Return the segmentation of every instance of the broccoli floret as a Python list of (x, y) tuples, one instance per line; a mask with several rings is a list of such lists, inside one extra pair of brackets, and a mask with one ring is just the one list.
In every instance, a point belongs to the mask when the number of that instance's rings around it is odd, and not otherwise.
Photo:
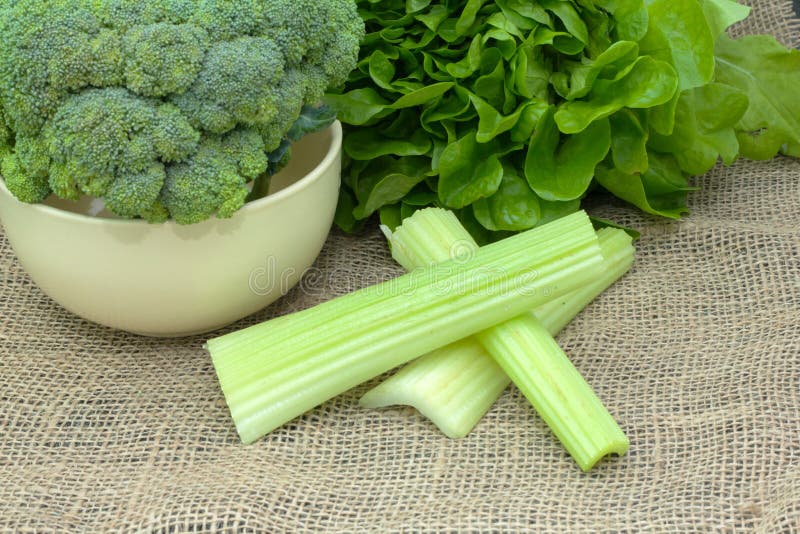
[(262, 124), (258, 128), (263, 138), (263, 142), (266, 150), (271, 152), (279, 147), (290, 127), (299, 116), (304, 104), (305, 100), (307, 78), (296, 69), (291, 69), (284, 76), (280, 83), (276, 85), (270, 96), (270, 107), (274, 112), (270, 120)]
[[(47, 126), (43, 136), (51, 159), (50, 182), (52, 189), (60, 196), (74, 199), (81, 193), (103, 197), (112, 183), (126, 176), (134, 176), (160, 162), (182, 160), (194, 151), (200, 136), (174, 106), (160, 105), (158, 100), (143, 99), (122, 88), (90, 89), (70, 97)], [(116, 212), (113, 206), (108, 207), (122, 216), (128, 216), (129, 210)]]
[(14, 136), (13, 132), (6, 123), (5, 115), (3, 109), (2, 102), (0, 102), (0, 158), (11, 151), (11, 143)]
[(225, 136), (221, 140), (221, 147), (224, 153), (236, 163), (238, 167), (238, 172), (244, 177), (249, 180), (255, 179), (266, 170), (269, 163), (268, 157), (264, 150), (264, 146), (261, 136), (256, 130), (250, 129), (238, 129)]
[(43, 201), (51, 192), (46, 175), (38, 177), (27, 173), (21, 164), (16, 154), (8, 154), (2, 160), (0, 167), (3, 176), (8, 190), (23, 202), (36, 203)]
[(134, 26), (145, 25), (161, 22), (170, 22), (176, 24), (187, 22), (185, 16), (176, 20), (171, 6), (178, 2), (170, 1), (165, 2), (134, 0), (92, 0), (94, 13), (100, 23), (106, 27), (112, 27), (123, 33)]
[(248, 179), (240, 174), (238, 162), (227, 153), (223, 139), (218, 137), (206, 137), (201, 143), (196, 153), (185, 162), (169, 166), (167, 170), (167, 178), (160, 199), (171, 215), (180, 224), (193, 224), (206, 219), (214, 214), (221, 218), (229, 217), (242, 206), (249, 191), (246, 186)]
[(128, 88), (141, 95), (159, 97), (175, 93), (182, 93), (188, 89), (197, 77), (202, 65), (208, 43), (208, 36), (202, 28), (189, 24), (176, 25), (165, 23), (158, 23), (150, 25), (132, 27), (125, 35), (123, 42), (124, 55), (126, 59), (125, 76)]
[(301, 117), (301, 110), (319, 100), (328, 87), (342, 83), (355, 64), (364, 27), (352, 0), (8, 0), (0, 3), (0, 158), (7, 187), (24, 202), (38, 202), (51, 193), (69, 200), (89, 195), (104, 199), (108, 209), (122, 217), (136, 217), (156, 222), (171, 218), (182, 224), (198, 222), (211, 216), (228, 217), (243, 205), (253, 180), (263, 182), (289, 160), (290, 143), (309, 130), (327, 125), (333, 117), (311, 123)]
[(194, 129), (178, 108), (170, 104), (164, 104), (159, 106), (156, 112), (156, 120), (151, 126), (151, 131), (153, 138), (154, 147), (163, 162), (175, 162), (184, 160), (195, 151), (201, 135), (199, 131)]
[(88, 79), (89, 85), (95, 87), (110, 87), (124, 85), (125, 75), (125, 56), (123, 52), (121, 34), (115, 30), (101, 29), (93, 38), (90, 43), (91, 51), (91, 66)]
[(31, 203), (40, 202), (46, 198), (51, 192), (48, 182), (49, 159), (45, 143), (40, 138), (20, 137), (16, 138), (14, 152), (7, 151), (3, 156), (0, 171), (5, 178), (8, 189), (20, 200)]
[(264, 3), (264, 19), (267, 26), (284, 53), (289, 67), (317, 66), (322, 68), (328, 79), (328, 84), (334, 86), (343, 84), (357, 59), (359, 43), (365, 34), (355, 4), (351, 2), (300, 2), (293, 0), (274, 0)]
[(81, 195), (81, 191), (75, 178), (75, 170), (71, 165), (58, 162), (52, 162), (49, 170), (48, 187), (50, 187), (55, 195), (63, 199), (74, 200), (78, 200)]
[[(44, 135), (50, 149), (50, 155), (55, 162), (71, 166), (77, 175), (74, 179), (80, 183), (81, 175), (98, 176), (107, 176), (110, 182), (117, 172), (135, 172), (143, 170), (157, 157), (151, 132), (157, 116), (157, 110), (153, 101), (142, 99), (121, 88), (104, 88), (84, 91), (67, 99), (45, 130)], [(88, 194), (96, 194), (90, 191), (84, 191)]]
[(99, 29), (93, 16), (76, 0), (56, 0), (49, 2), (38, 0), (19, 0), (13, 7), (3, 10), (0, 17), (0, 49), (4, 50), (0, 57), (0, 97), (3, 101), (10, 126), (19, 134), (36, 135), (47, 119), (54, 115), (58, 107), (69, 91), (75, 91), (87, 85), (92, 57), (91, 37)]
[(157, 161), (151, 163), (147, 168), (139, 172), (121, 174), (112, 181), (105, 196), (105, 204), (113, 213), (125, 217), (141, 217), (156, 223), (162, 220), (163, 208), (157, 210), (156, 206), (166, 178), (166, 171), (163, 164)]
[(239, 36), (256, 35), (263, 34), (259, 31), (263, 18), (261, 5), (270, 3), (262, 0), (243, 0), (231, 1), (209, 0), (200, 0), (194, 8), (189, 20), (207, 30), (213, 40), (218, 41), (231, 40)]
[(35, 178), (47, 178), (50, 161), (47, 145), (42, 138), (36, 137), (23, 137), (21, 136), (16, 138), (15, 149), (16, 155), (22, 168), (29, 175)]
[(208, 51), (204, 66), (193, 86), (185, 93), (174, 99), (175, 104), (185, 113), (196, 126), (213, 133), (223, 133), (232, 129), (238, 124), (255, 124), (267, 122), (277, 113), (272, 95), (274, 85), (283, 75), (283, 58), (276, 44), (271, 39), (259, 37), (242, 37), (232, 41), (216, 43)]

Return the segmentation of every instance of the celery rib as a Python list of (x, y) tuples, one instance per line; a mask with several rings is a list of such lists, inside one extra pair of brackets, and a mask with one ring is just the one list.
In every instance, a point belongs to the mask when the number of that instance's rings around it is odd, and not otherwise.
[(392, 280), (354, 292), (303, 311), (210, 340), (206, 344), (241, 439), (248, 444), (295, 417), (356, 385), (430, 351), (471, 335), (482, 329), (507, 320), (552, 298), (577, 288), (598, 276), (602, 258), (597, 238), (585, 213), (581, 212), (483, 248), (466, 261), (455, 260), (416, 270)]
[[(608, 453), (625, 454), (629, 445), (628, 439), (586, 382), (571, 363), (551, 335), (561, 329), (582, 307), (611, 282), (598, 287), (601, 276), (591, 284), (593, 290), (579, 289), (573, 299), (566, 295), (538, 313), (527, 313), (479, 333), (473, 343), (480, 343), (504, 372), (520, 389), (582, 469), (586, 471)], [(477, 246), (463, 227), (443, 210), (422, 210), (416, 218), (409, 219), (390, 236), (393, 254), (398, 263), (409, 269), (448, 260), (456, 249), (475, 253)], [(447, 409), (436, 405), (438, 397), (420, 398), (431, 393), (428, 385), (421, 385), (417, 393), (394, 394), (415, 406), (422, 405), (426, 410), (441, 419), (448, 435), (463, 435), (471, 428), (453, 428), (453, 423), (440, 415)], [(469, 350), (461, 343), (451, 358), (440, 353), (441, 365), (423, 359), (419, 365), (434, 373), (437, 380), (444, 382), (458, 372), (459, 354)], [(413, 388), (413, 379), (418, 371), (413, 363), (411, 371), (400, 375), (397, 383), (391, 383), (375, 393), (369, 393), (362, 404), (375, 406), (388, 399), (386, 394), (402, 388)], [(462, 408), (458, 408), (462, 424), (476, 423), (496, 398), (485, 396), (482, 404), (460, 397), (470, 403), (472, 411), (469, 417), (464, 417)], [(606, 242), (621, 242), (632, 252), (630, 240), (624, 232), (607, 230), (600, 233)], [(483, 380), (494, 385), (499, 383), (498, 369), (485, 364), (483, 370)], [(453, 397), (445, 399), (450, 407), (454, 406)], [(539, 314), (547, 324), (540, 323)]]
[[(429, 419), (448, 437), (459, 438), (466, 436), (491, 407), (510, 382), (508, 376), (476, 340), (467, 338), (427, 354), (413, 361), (366, 393), (359, 402), (366, 408), (376, 408), (399, 404), (412, 406)], [(628, 236), (623, 232), (603, 228), (597, 234), (604, 259), (601, 275), (588, 284), (561, 297), (553, 299), (535, 309), (534, 314), (551, 335), (556, 335), (593, 300), (627, 272), (633, 263), (634, 249)], [(465, 384), (464, 388), (452, 388), (447, 386), (454, 383)], [(447, 396), (439, 393), (446, 388)]]
[(461, 438), (471, 430), (508, 385), (510, 379), (486, 352), (482, 345), (471, 338), (466, 338), (439, 349), (413, 361), (369, 391), (360, 400), (360, 404), (368, 409), (400, 404), (412, 406), (429, 419), (449, 438)]

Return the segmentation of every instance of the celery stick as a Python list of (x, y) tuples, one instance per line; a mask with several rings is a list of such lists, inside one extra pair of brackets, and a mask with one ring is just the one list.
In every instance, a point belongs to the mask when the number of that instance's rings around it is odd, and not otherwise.
[(365, 408), (375, 408), (393, 405), (411, 405), (429, 419), (449, 438), (462, 438), (472, 429), (505, 389), (510, 380), (479, 342), (469, 337), (427, 354), (415, 360), (362, 396), (359, 403)]
[(584, 286), (565, 295), (553, 299), (535, 309), (533, 313), (542, 323), (552, 335), (556, 335), (568, 324), (592, 301), (626, 273), (633, 264), (635, 250), (627, 233), (621, 230), (610, 228), (604, 228), (599, 230), (597, 234), (603, 257), (602, 271), (600, 276)]
[[(533, 314), (526, 313), (507, 322), (481, 331), (476, 338), (523, 393), (572, 456), (581, 469), (588, 470), (602, 457), (612, 452), (624, 455), (629, 445), (627, 438), (589, 386), (574, 367), (547, 330)], [(475, 253), (478, 247), (463, 227), (451, 223), (444, 210), (427, 210), (418, 217), (405, 223), (389, 236), (394, 258), (407, 269), (429, 265), (449, 259), (454, 252)]]
[[(482, 248), (469, 259), (457, 259), (414, 271), (390, 281), (360, 290), (305, 310), (210, 340), (206, 343), (241, 440), (249, 443), (304, 412), (358, 384), (430, 351), (512, 318), (557, 296), (582, 286), (598, 276), (602, 258), (597, 238), (585, 213), (580, 212)], [(450, 212), (448, 224), (460, 224)]]
[[(375, 408), (399, 404), (413, 406), (436, 425), (447, 437), (458, 438), (467, 435), (497, 399), (511, 380), (477, 340), (466, 338), (418, 358), (366, 393), (360, 400), (361, 406)], [(602, 274), (587, 285), (544, 304), (533, 310), (535, 315), (551, 335), (555, 335), (595, 298), (629, 270), (634, 258), (634, 249), (627, 234), (619, 230), (603, 229), (597, 232), (604, 259)]]
[(629, 441), (614, 419), (561, 349), (555, 340), (538, 320), (527, 315), (515, 318), (488, 331), (477, 334), (477, 338), (525, 396), (559, 439), (582, 470), (588, 471), (601, 459), (609, 453), (623, 454), (628, 450)]

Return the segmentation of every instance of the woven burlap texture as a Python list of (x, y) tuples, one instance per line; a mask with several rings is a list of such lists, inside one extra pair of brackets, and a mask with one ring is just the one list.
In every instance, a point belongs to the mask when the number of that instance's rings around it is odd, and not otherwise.
[[(468, 437), (451, 441), (411, 408), (368, 411), (356, 406), (368, 383), (323, 405), (248, 447), (238, 440), (201, 337), (175, 340), (148, 339), (110, 330), (80, 320), (50, 301), (29, 280), (0, 233), (0, 530), (41, 532), (162, 531), (494, 531), (581, 532), (604, 531), (700, 532), (800, 532), (800, 161), (781, 158), (768, 163), (740, 162), (729, 168), (720, 167), (695, 182), (702, 189), (691, 196), (692, 216), (681, 222), (657, 221), (614, 201), (593, 207), (594, 213), (643, 230), (633, 271), (586, 310), (558, 339), (631, 438), (630, 454), (604, 462), (589, 474), (582, 474), (520, 394), (511, 387)], [(355, 237), (333, 232), (314, 270), (301, 285), (274, 306), (234, 326), (240, 328), (400, 274), (375, 228)], [(797, 28), (789, 20), (789, 2), (761, 2), (739, 33), (770, 32), (795, 47)]]

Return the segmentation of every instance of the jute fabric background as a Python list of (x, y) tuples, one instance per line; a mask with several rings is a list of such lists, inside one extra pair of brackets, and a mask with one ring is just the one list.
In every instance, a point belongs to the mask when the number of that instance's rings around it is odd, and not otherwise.
[[(510, 387), (471, 435), (452, 441), (410, 408), (363, 410), (356, 403), (370, 383), (332, 400), (248, 447), (238, 441), (208, 356), (201, 348), (204, 337), (162, 341), (138, 337), (86, 323), (54, 304), (31, 283), (0, 232), (0, 530), (14, 532), (371, 531), (704, 532), (800, 532), (800, 161), (781, 158), (768, 163), (740, 162), (730, 168), (719, 167), (695, 182), (701, 189), (691, 197), (692, 215), (680, 223), (656, 220), (610, 200), (592, 207), (593, 213), (642, 229), (636, 265), (630, 274), (589, 307), (558, 339), (631, 438), (630, 454), (604, 462), (589, 474), (582, 474), (519, 393)], [(333, 232), (311, 275), (279, 303), (235, 325), (240, 328), (397, 275), (382, 238), (374, 228), (354, 237)], [(798, 46), (798, 26), (791, 18), (791, 3), (775, 0), (755, 3), (753, 16), (737, 33), (770, 32), (790, 46)]]

